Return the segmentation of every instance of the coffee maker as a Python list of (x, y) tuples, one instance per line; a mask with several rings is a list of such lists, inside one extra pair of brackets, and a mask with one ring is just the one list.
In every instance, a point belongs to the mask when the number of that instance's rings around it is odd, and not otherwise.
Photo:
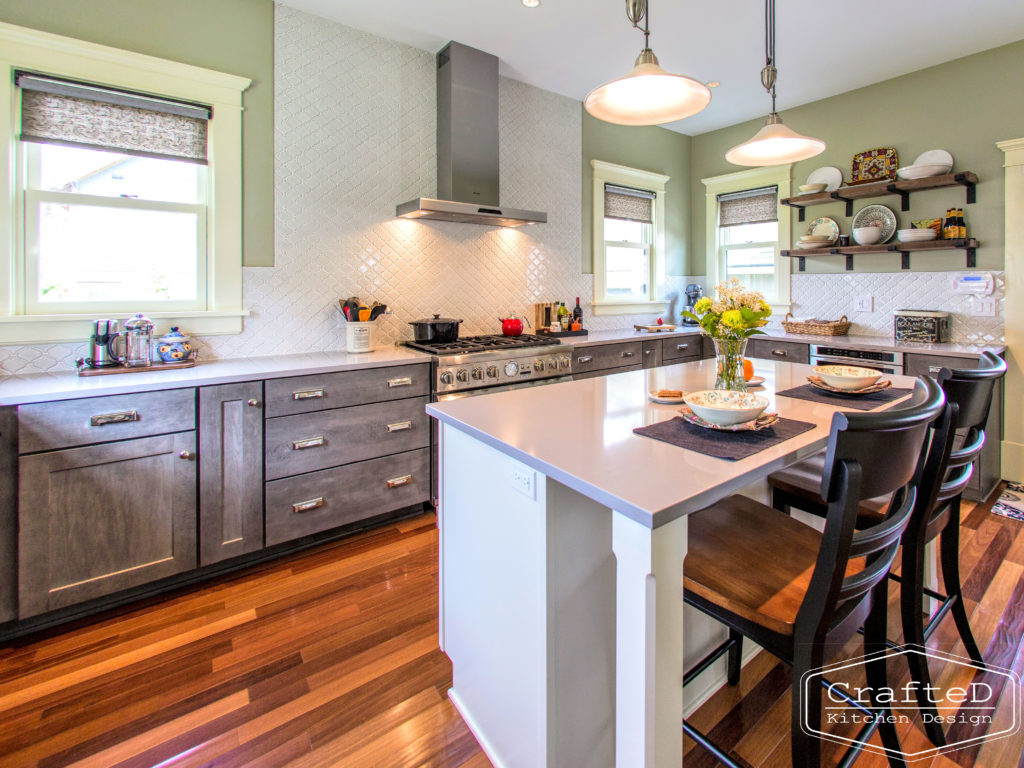
[(101, 319), (93, 321), (93, 333), (90, 339), (87, 356), (84, 360), (85, 365), (92, 368), (103, 368), (116, 366), (122, 363), (113, 349), (114, 340), (119, 336), (118, 320)]
[[(694, 283), (686, 286), (685, 293), (687, 299), (684, 310), (690, 312), (694, 312), (694, 308), (697, 302), (703, 295), (702, 287), (698, 284)], [(697, 322), (687, 317), (683, 317), (682, 322), (685, 325), (697, 326)]]

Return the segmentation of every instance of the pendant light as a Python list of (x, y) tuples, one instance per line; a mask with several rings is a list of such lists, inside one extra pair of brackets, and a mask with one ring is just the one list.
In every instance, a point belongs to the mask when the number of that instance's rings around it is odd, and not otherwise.
[(761, 72), (761, 81), (771, 98), (771, 112), (762, 128), (749, 140), (730, 149), (725, 156), (730, 163), (743, 166), (762, 166), (777, 165), (799, 161), (818, 155), (826, 148), (825, 142), (819, 139), (800, 135), (784, 124), (776, 109), (776, 90), (777, 70), (775, 64), (775, 0), (765, 0), (765, 35), (766, 65)]
[(591, 115), (606, 122), (635, 126), (656, 125), (680, 120), (698, 113), (708, 105), (711, 99), (711, 91), (706, 85), (692, 78), (667, 72), (659, 65), (658, 60), (649, 46), (649, 23), (648, 0), (626, 0), (626, 14), (633, 27), (643, 32), (645, 42), (632, 70), (624, 76), (601, 85), (587, 95), (583, 105)]

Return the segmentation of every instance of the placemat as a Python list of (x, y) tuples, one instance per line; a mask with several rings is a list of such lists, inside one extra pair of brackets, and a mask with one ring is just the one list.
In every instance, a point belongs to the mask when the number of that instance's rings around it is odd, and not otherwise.
[(911, 389), (890, 388), (866, 395), (856, 396), (835, 395), (819, 389), (809, 384), (807, 384), (776, 393), (776, 397), (787, 397), (831, 405), (853, 410), (870, 411), (884, 404), (901, 398), (912, 393)]
[(758, 431), (723, 432), (696, 426), (679, 417), (633, 429), (635, 433), (713, 457), (731, 460), (743, 459), (814, 428), (815, 424), (785, 418), (781, 418), (771, 427)]

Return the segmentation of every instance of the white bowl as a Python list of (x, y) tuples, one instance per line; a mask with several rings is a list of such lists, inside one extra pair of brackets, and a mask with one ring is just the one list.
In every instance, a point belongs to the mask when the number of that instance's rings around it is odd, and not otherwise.
[(915, 242), (928, 241), (936, 239), (937, 235), (934, 229), (928, 228), (920, 229), (902, 229), (897, 231), (898, 240), (902, 242)]
[(881, 239), (883, 230), (879, 227), (859, 227), (852, 230), (854, 240), (861, 245), (869, 245), (878, 243)]
[(689, 393), (684, 396), (684, 401), (698, 417), (711, 424), (718, 426), (732, 426), (754, 420), (768, 407), (769, 401), (764, 397), (749, 393), (730, 390), (705, 390)]
[(918, 179), (941, 175), (949, 173), (951, 169), (952, 165), (929, 163), (927, 164), (922, 164), (906, 166), (897, 170), (897, 176), (902, 179)]
[(809, 194), (823, 191), (829, 186), (825, 183), (808, 183), (798, 187), (799, 191), (804, 194)]
[(876, 382), (882, 375), (879, 371), (867, 368), (839, 365), (821, 365), (814, 368), (815, 373), (828, 385), (838, 389), (847, 390), (858, 390), (869, 386)]
[(799, 237), (799, 241), (804, 242), (830, 242), (832, 238), (827, 235), (804, 235)]

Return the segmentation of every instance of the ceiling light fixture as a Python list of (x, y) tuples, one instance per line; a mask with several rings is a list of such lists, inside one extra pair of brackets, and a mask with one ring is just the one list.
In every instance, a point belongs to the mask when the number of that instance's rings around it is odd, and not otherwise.
[(683, 119), (702, 111), (711, 101), (711, 91), (706, 85), (692, 78), (667, 72), (659, 66), (658, 60), (649, 46), (649, 17), (647, 0), (626, 0), (626, 14), (633, 27), (643, 32), (645, 42), (632, 70), (624, 76), (601, 85), (589, 93), (584, 102), (585, 109), (596, 118), (616, 124), (638, 126), (663, 124)]
[(765, 0), (765, 38), (766, 64), (761, 73), (761, 81), (771, 98), (771, 112), (762, 128), (748, 141), (731, 148), (725, 155), (727, 162), (743, 166), (760, 166), (777, 165), (799, 161), (818, 155), (826, 149), (826, 143), (819, 139), (800, 135), (784, 124), (776, 109), (776, 90), (777, 70), (775, 64), (775, 0)]
[(540, 0), (521, 0), (523, 5), (529, 8), (534, 8), (540, 6)]

